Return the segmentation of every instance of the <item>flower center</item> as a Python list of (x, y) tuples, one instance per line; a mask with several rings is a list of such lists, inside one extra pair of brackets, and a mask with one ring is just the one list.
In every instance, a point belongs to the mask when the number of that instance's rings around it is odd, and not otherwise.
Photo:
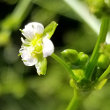
[(34, 38), (31, 42), (31, 44), (34, 48), (33, 53), (32, 51), (32, 56), (36, 57), (40, 55), (38, 54), (42, 54), (42, 47), (43, 49), (42, 44), (42, 34), (36, 34)]

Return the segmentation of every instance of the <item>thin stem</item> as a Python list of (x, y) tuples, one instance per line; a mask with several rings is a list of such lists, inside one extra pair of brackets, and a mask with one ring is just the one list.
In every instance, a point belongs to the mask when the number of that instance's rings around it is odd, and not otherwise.
[(103, 74), (99, 77), (98, 82), (99, 82), (105, 78), (106, 78), (106, 77), (110, 72), (110, 64)]
[(86, 75), (87, 79), (91, 79), (93, 72), (94, 69), (97, 63), (97, 62), (99, 55), (100, 44), (105, 42), (106, 37), (108, 29), (109, 23), (109, 18), (107, 17), (103, 17), (102, 20), (102, 22), (100, 30), (99, 36), (94, 49), (91, 57), (87, 66), (86, 73)]
[(74, 74), (70, 68), (66, 63), (65, 61), (64, 61), (58, 56), (54, 53), (50, 56), (57, 61), (59, 63), (66, 69), (69, 74), (71, 74), (74, 80), (78, 80), (77, 79), (74, 75)]
[(73, 97), (68, 106), (66, 110), (76, 110), (78, 108), (79, 102), (79, 98), (77, 89), (74, 89), (74, 93)]
[(25, 17), (29, 11), (32, 5), (31, 2), (33, 0), (21, 0), (13, 12), (12, 15), (13, 16), (18, 19), (20, 19), (17, 21), (20, 21), (25, 18)]

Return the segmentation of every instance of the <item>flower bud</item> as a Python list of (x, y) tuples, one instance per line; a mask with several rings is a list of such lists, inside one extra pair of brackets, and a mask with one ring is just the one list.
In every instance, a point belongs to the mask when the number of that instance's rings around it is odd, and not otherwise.
[(98, 59), (98, 60), (97, 64), (100, 68), (105, 69), (107, 68), (110, 62), (109, 57), (103, 54), (101, 54)]
[(79, 82), (84, 78), (84, 70), (82, 69), (74, 69), (75, 70), (72, 70), (74, 75), (75, 75), (76, 78), (78, 83)]
[(70, 79), (69, 84), (70, 82), (70, 86), (74, 88), (75, 87), (75, 83), (73, 79)]
[(110, 13), (109, 9), (110, 10), (109, 4), (107, 0), (86, 0), (89, 7), (90, 11), (96, 15), (98, 17), (100, 17), (106, 14), (109, 15)]
[(79, 58), (79, 63), (81, 64), (85, 64), (86, 63), (88, 59), (88, 55), (82, 52), (79, 52), (78, 56)]
[(61, 53), (67, 63), (74, 64), (78, 61), (78, 52), (75, 50), (71, 49), (67, 49), (61, 52)]

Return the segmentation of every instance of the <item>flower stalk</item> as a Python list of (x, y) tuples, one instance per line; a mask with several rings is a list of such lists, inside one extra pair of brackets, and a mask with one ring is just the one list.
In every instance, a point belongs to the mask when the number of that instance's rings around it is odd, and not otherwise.
[(72, 98), (66, 110), (76, 110), (78, 108), (79, 102), (79, 97), (77, 89), (74, 89), (73, 97)]
[(71, 74), (71, 76), (72, 76), (74, 80), (78, 80), (77, 79), (74, 75), (72, 71), (66, 62), (59, 57), (59, 56), (54, 53), (51, 55), (51, 57), (64, 67), (69, 74)]
[(105, 15), (102, 19), (102, 23), (101, 26), (100, 31), (97, 42), (96, 43), (95, 47), (92, 54), (87, 66), (86, 73), (86, 79), (87, 79), (91, 80), (93, 73), (93, 71), (97, 63), (97, 62), (99, 55), (99, 51), (101, 43), (104, 43), (106, 38), (107, 33), (109, 25), (109, 18), (106, 16)]

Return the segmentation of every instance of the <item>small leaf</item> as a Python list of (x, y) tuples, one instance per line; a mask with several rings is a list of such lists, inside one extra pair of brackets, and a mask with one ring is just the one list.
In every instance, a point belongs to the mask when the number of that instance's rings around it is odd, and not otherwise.
[(47, 36), (48, 39), (50, 39), (54, 32), (58, 24), (54, 21), (53, 20), (50, 24), (45, 27), (44, 31), (43, 36)]

